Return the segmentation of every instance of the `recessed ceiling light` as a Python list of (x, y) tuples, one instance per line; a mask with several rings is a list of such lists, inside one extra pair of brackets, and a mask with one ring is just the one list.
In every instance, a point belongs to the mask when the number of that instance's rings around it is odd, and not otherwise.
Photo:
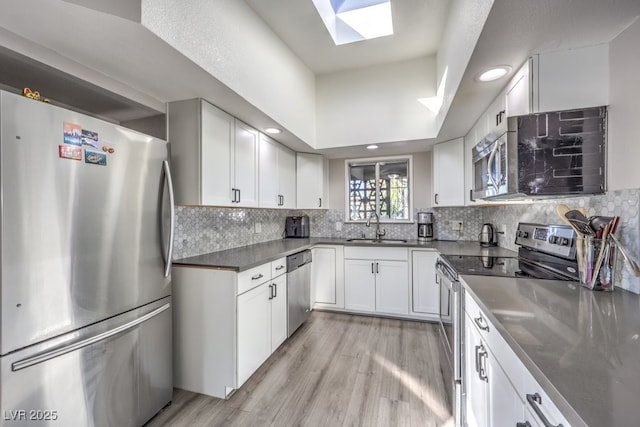
[(277, 128), (266, 128), (265, 131), (266, 132), (270, 134), (280, 134), (281, 132), (281, 130)]
[(335, 44), (340, 45), (394, 34), (393, 27), (390, 0), (312, 0)]
[(379, 148), (378, 145), (372, 144), (365, 147), (369, 150), (375, 150)]
[(497, 66), (485, 71), (481, 73), (476, 76), (476, 80), (482, 82), (488, 82), (496, 80), (501, 78), (506, 75), (510, 72), (512, 68), (506, 65), (500, 65), (502, 66)]

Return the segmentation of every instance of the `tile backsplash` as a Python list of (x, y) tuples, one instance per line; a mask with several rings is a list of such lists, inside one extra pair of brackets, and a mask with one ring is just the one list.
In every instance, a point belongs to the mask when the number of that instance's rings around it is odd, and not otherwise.
[[(238, 247), (283, 238), (285, 216), (307, 214), (310, 218), (312, 237), (336, 237), (341, 238), (374, 237), (375, 229), (373, 225), (369, 228), (360, 223), (344, 223), (344, 210), (335, 209), (302, 211), (292, 210), (177, 206), (176, 213), (175, 259)], [(621, 215), (621, 223), (617, 235), (630, 252), (637, 257), (640, 252), (640, 223), (639, 219), (640, 189), (610, 192), (605, 195), (586, 197), (575, 197), (563, 199), (541, 200), (525, 204), (496, 206), (419, 209), (414, 211), (430, 211), (434, 213), (434, 237), (439, 240), (454, 240), (477, 241), (482, 224), (488, 222), (507, 231), (499, 237), (499, 245), (516, 251), (515, 233), (518, 222), (561, 223), (555, 211), (556, 204), (564, 203), (571, 207), (585, 207), (588, 215)], [(386, 230), (386, 238), (416, 239), (417, 227), (415, 223), (397, 224), (381, 224), (381, 228)], [(619, 265), (622, 287), (640, 294), (640, 279), (630, 275), (629, 270)], [(452, 231), (452, 221), (463, 221), (462, 232)], [(341, 224), (341, 231), (337, 231), (336, 223)]]

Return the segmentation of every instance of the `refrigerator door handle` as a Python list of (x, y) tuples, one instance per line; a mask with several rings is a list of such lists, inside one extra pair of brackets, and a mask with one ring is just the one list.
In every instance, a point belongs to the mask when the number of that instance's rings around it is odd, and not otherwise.
[(104, 340), (128, 330), (152, 318), (170, 308), (170, 302), (134, 320), (117, 327), (71, 344), (30, 357), (15, 362), (11, 364), (12, 371), (18, 371), (63, 355)]
[(163, 160), (163, 166), (164, 174), (168, 189), (170, 206), (170, 228), (168, 249), (165, 260), (164, 276), (169, 278), (171, 271), (173, 252), (173, 245), (175, 229), (175, 204), (172, 180), (171, 173), (168, 160)]

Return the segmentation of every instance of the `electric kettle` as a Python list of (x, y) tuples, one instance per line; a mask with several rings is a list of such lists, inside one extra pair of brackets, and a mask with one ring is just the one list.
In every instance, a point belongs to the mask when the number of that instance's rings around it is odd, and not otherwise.
[(484, 247), (493, 246), (497, 245), (497, 235), (493, 225), (489, 223), (482, 224), (482, 227), (479, 236), (479, 240), (480, 244)]

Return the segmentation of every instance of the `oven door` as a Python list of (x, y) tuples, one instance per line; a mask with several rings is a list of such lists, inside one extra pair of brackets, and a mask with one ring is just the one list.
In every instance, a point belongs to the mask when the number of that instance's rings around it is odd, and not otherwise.
[(442, 260), (438, 259), (436, 266), (436, 280), (439, 287), (440, 315), (439, 319), (442, 339), (447, 357), (452, 369), (453, 373), (451, 380), (452, 392), (452, 408), (456, 422), (456, 426), (460, 426), (462, 421), (462, 348), (463, 342), (461, 323), (462, 303), (462, 288), (453, 271)]

